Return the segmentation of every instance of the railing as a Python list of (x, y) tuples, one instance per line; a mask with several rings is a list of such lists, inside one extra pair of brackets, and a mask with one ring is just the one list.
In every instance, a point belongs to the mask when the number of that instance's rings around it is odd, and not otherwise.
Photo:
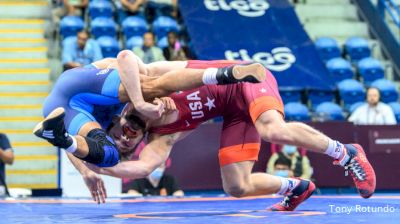
[(395, 4), (393, 0), (379, 0), (378, 3), (378, 10), (383, 19), (384, 17), (385, 19), (385, 9), (390, 16), (393, 21), (397, 26), (400, 30), (400, 7)]

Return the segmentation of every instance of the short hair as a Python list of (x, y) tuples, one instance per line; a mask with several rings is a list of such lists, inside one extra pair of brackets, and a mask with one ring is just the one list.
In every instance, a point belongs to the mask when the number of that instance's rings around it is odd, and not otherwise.
[(155, 34), (154, 33), (150, 31), (146, 31), (143, 35), (143, 37), (147, 34), (151, 34), (153, 38), (154, 41), (155, 39)]
[(274, 166), (279, 165), (285, 165), (289, 167), (290, 169), (291, 165), (291, 160), (282, 156), (279, 156), (277, 160), (275, 161)]

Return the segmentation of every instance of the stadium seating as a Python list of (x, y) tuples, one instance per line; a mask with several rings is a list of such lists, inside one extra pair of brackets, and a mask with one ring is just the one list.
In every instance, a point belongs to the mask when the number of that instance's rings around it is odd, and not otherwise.
[(384, 70), (382, 64), (377, 60), (373, 58), (368, 57), (363, 59), (358, 62), (357, 67), (358, 72), (363, 81), (366, 85), (368, 85), (373, 81), (384, 78)]
[(348, 112), (351, 114), (352, 113), (359, 107), (364, 104), (366, 103), (364, 102), (355, 102), (357, 103), (353, 103), (353, 104), (349, 106)]
[(158, 47), (162, 49), (168, 46), (168, 40), (167, 36), (166, 36), (162, 37), (162, 38), (158, 40), (157, 45)]
[(381, 100), (382, 102), (389, 103), (397, 101), (398, 97), (398, 93), (396, 89), (396, 87), (394, 83), (388, 80), (384, 79), (380, 79), (371, 83), (371, 87), (374, 87), (379, 89), (381, 94)]
[(113, 7), (110, 1), (102, 0), (94, 0), (89, 3), (89, 8), (88, 6), (89, 14), (90, 18), (93, 19), (100, 17), (104, 17), (111, 18), (113, 17)]
[(77, 32), (81, 31), (84, 27), (84, 23), (82, 19), (80, 17), (74, 16), (66, 16), (61, 20), (60, 25), (60, 35), (64, 38), (71, 36), (76, 36)]
[(368, 42), (366, 39), (359, 37), (352, 37), (348, 39), (345, 44), (345, 52), (349, 57), (351, 60), (352, 61), (357, 61), (367, 57), (370, 57), (371, 53)]
[(279, 89), (280, 95), (282, 99), (285, 104), (287, 103), (294, 102), (300, 102), (301, 100), (301, 92), (302, 90), (298, 88), (281, 88)]
[(305, 121), (309, 121), (310, 119), (310, 117), (308, 109), (306, 106), (300, 103), (294, 102), (290, 102), (292, 103), (287, 103), (284, 108), (285, 112), (285, 118), (288, 120)]
[(319, 37), (315, 42), (316, 47), (322, 59), (325, 61), (329, 60), (333, 58), (339, 57), (341, 56), (341, 52), (338, 44), (335, 39), (327, 37)]
[(97, 39), (97, 43), (98, 42), (100, 46), (102, 51), (103, 57), (116, 57), (118, 53), (120, 50), (119, 44), (117, 40), (115, 38), (107, 36), (102, 36)]
[(338, 85), (339, 94), (343, 103), (345, 108), (348, 109), (353, 104), (359, 102), (365, 101), (365, 91), (363, 85), (359, 82), (355, 80), (351, 79), (347, 79), (340, 82)]
[(400, 103), (398, 102), (391, 102), (393, 103), (389, 103), (389, 104), (393, 111), (395, 115), (397, 122), (398, 123), (400, 123)]
[(126, 39), (127, 40), (134, 36), (142, 36), (148, 29), (146, 21), (141, 17), (139, 16), (130, 16), (125, 19), (122, 24), (122, 30)]
[(326, 66), (333, 78), (334, 78), (335, 82), (339, 82), (346, 79), (352, 79), (354, 75), (351, 65), (349, 62), (342, 58), (333, 58), (327, 62)]
[(333, 92), (332, 91), (322, 90), (309, 90), (308, 93), (308, 99), (314, 109), (321, 103), (326, 102), (332, 102), (335, 98), (335, 96)]
[(116, 29), (116, 23), (110, 18), (102, 17), (98, 17), (91, 22), (91, 34), (95, 36), (97, 38), (101, 36), (105, 36), (116, 37), (117, 30)]
[(160, 39), (168, 34), (167, 33), (172, 31), (177, 32), (179, 31), (179, 27), (176, 21), (173, 19), (169, 17), (163, 16), (161, 16), (156, 19), (155, 20), (152, 25), (153, 25), (153, 31), (159, 40)]
[(143, 38), (140, 36), (134, 36), (130, 38), (126, 41), (126, 49), (133, 49), (135, 47), (142, 46), (143, 44)]
[(325, 121), (326, 120), (329, 120), (340, 121), (344, 120), (344, 117), (342, 108), (338, 105), (332, 102), (325, 102), (323, 103), (322, 103), (316, 107), (316, 112), (318, 117), (323, 117)]

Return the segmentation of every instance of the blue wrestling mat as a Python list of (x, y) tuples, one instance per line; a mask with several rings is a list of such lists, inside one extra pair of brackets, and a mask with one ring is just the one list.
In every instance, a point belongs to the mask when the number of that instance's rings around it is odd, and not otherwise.
[(106, 204), (98, 205), (86, 199), (82, 200), (70, 199), (32, 199), (0, 200), (0, 223), (72, 223), (76, 224), (87, 223), (135, 223), (158, 224), (170, 223), (177, 224), (185, 223), (196, 224), (217, 224), (226, 223), (255, 224), (276, 223), (280, 224), (291, 223), (322, 223), (326, 224), (333, 223), (386, 223), (400, 223), (400, 195), (379, 195), (367, 200), (355, 196), (314, 196), (302, 205), (294, 212), (265, 212), (266, 207), (280, 200), (278, 197), (264, 197), (237, 199), (227, 197), (187, 198), (175, 198), (121, 199), (109, 199)]

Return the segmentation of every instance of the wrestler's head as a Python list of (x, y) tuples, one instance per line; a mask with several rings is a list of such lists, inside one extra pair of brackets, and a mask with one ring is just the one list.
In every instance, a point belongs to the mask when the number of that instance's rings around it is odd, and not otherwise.
[(130, 155), (134, 152), (137, 146), (142, 140), (144, 136), (146, 127), (146, 123), (138, 116), (133, 113), (128, 113), (130, 114), (125, 114), (121, 116), (114, 116), (112, 124), (108, 127), (107, 132), (114, 140), (120, 152), (121, 158), (129, 159)]

